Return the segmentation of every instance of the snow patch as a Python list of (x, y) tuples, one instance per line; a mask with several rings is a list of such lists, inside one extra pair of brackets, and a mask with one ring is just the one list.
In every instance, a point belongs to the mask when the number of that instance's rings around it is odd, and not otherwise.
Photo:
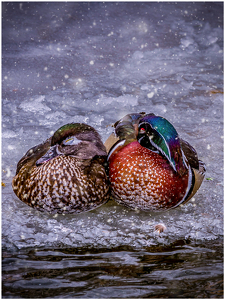
[(32, 98), (23, 102), (19, 105), (20, 108), (27, 112), (30, 112), (42, 114), (46, 113), (46, 112), (51, 110), (52, 109), (47, 106), (48, 105), (41, 103), (45, 100), (45, 96), (40, 96), (36, 98)]

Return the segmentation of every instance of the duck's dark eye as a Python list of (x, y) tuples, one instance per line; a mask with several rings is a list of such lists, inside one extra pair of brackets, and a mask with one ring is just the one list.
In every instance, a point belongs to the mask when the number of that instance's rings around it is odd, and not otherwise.
[(145, 128), (141, 127), (139, 132), (140, 134), (144, 134), (146, 132)]

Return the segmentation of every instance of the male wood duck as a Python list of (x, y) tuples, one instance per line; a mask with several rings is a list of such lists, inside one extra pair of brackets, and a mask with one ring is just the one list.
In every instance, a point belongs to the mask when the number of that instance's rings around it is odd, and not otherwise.
[(195, 149), (188, 143), (180, 138), (176, 130), (171, 123), (162, 117), (151, 114), (140, 113), (127, 115), (114, 124), (115, 130), (105, 143), (106, 148), (108, 152), (109, 176), (113, 196), (118, 203), (133, 209), (148, 211), (159, 211), (174, 208), (192, 198), (202, 183), (205, 173), (205, 166), (203, 162), (199, 160)]
[(16, 175), (13, 179), (12, 184), (13, 189), (18, 198), (30, 206), (42, 211), (46, 211), (50, 213), (79, 213), (91, 210), (107, 202), (109, 195), (109, 184), (105, 169), (107, 155), (106, 150), (97, 131), (89, 125), (77, 123), (72, 123), (63, 126), (56, 131), (52, 136), (44, 142), (28, 150), (18, 163), (17, 168)]

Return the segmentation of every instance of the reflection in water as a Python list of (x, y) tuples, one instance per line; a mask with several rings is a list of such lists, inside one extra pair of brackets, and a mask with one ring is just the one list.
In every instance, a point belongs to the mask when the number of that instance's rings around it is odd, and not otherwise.
[(112, 249), (93, 249), (81, 248), (21, 250), (15, 253), (10, 253), (3, 250), (3, 298), (9, 298), (13, 297), (30, 298), (60, 297), (67, 298), (180, 298), (223, 298), (223, 261), (222, 240), (201, 245), (195, 244), (189, 240), (179, 240), (169, 246), (156, 246), (138, 251), (128, 247), (119, 247)]

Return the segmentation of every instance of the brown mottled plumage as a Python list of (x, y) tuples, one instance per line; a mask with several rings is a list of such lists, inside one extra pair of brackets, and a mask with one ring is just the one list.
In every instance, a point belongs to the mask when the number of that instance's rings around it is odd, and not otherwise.
[(48, 139), (43, 143), (32, 148), (24, 155), (18, 163), (16, 174), (12, 182), (13, 189), (18, 198), (30, 206), (42, 211), (46, 211), (50, 213), (78, 213), (91, 210), (107, 202), (109, 195), (109, 184), (105, 170), (106, 158), (106, 151), (99, 135), (94, 128), (85, 124), (75, 123), (71, 123), (63, 126), (56, 131), (52, 137)]

